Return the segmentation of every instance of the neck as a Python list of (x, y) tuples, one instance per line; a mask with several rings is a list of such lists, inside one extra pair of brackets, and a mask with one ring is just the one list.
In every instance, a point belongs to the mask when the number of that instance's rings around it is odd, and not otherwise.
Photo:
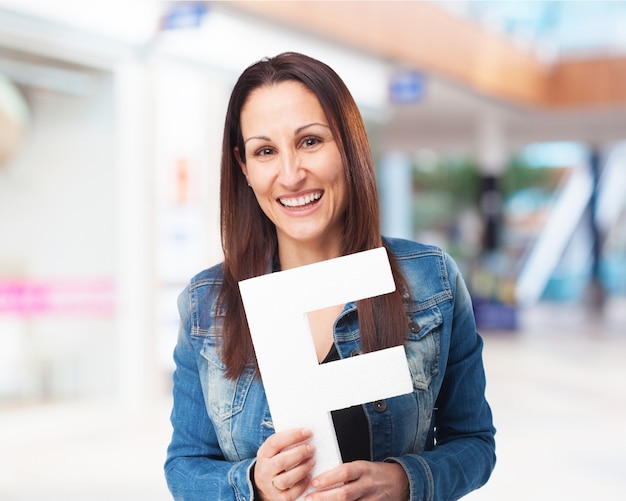
[(338, 243), (335, 245), (326, 244), (322, 245), (317, 245), (310, 243), (293, 244), (279, 241), (278, 248), (278, 252), (281, 269), (284, 270), (297, 267), (315, 263), (341, 256), (340, 246)]

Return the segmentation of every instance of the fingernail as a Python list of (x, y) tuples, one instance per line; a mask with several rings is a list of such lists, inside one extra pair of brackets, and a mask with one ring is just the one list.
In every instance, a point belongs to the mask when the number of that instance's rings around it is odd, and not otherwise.
[(316, 479), (314, 479), (313, 481), (312, 479), (311, 485), (315, 488), (319, 487), (320, 483), (320, 481)]
[(302, 435), (305, 437), (310, 437), (312, 434), (312, 430), (311, 430), (308, 428), (303, 428), (302, 431)]
[(307, 452), (311, 454), (314, 453), (315, 449), (315, 447), (311, 444), (307, 444), (306, 449), (307, 447)]

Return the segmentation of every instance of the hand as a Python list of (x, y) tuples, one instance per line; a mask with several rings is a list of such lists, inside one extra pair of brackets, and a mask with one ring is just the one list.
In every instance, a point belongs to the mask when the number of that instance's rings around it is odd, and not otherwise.
[(361, 461), (356, 461), (345, 463), (336, 468), (322, 474), (312, 480), (311, 484), (313, 488), (320, 491), (306, 496), (306, 501), (327, 501), (338, 500), (345, 501), (366, 500), (405, 501), (409, 499), (409, 490), (408, 479), (402, 467), (396, 463), (392, 463)]
[(310, 484), (310, 473), (314, 464), (313, 456), (315, 447), (309, 442), (312, 432), (307, 429), (293, 429), (276, 433), (268, 438), (257, 451), (256, 463), (254, 469), (254, 481), (259, 495), (262, 501), (293, 501), (303, 494)]

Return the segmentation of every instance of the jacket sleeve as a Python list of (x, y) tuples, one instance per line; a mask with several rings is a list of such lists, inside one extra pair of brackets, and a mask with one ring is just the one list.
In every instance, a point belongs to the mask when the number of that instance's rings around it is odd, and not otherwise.
[(389, 459), (401, 464), (408, 475), (412, 501), (424, 500), (439, 501), (458, 499), (486, 483), (495, 465), (495, 429), (492, 423), (492, 414), (485, 397), (486, 384), (482, 356), (483, 341), (477, 332), (470, 296), (456, 264), (450, 257), (446, 256), (446, 262), (452, 286), (456, 289), (453, 298), (453, 313), (449, 349), (445, 373), (435, 406), (435, 446), (431, 451)]
[(254, 498), (250, 472), (255, 460), (250, 459), (239, 462), (226, 462), (220, 449), (214, 426), (207, 413), (196, 358), (197, 354), (192, 342), (190, 313), (189, 288), (179, 296), (178, 305), (181, 320), (177, 344), (174, 351), (175, 369), (173, 377), (173, 409), (171, 415), (173, 430), (172, 439), (168, 448), (165, 466), (165, 474), (168, 486), (175, 500), (180, 501), (207, 501), (211, 500), (230, 501), (248, 501)]

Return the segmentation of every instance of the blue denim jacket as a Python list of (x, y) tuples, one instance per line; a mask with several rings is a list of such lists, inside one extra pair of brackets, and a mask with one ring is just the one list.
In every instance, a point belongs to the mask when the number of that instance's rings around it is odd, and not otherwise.
[[(372, 457), (376, 461), (395, 461), (403, 467), (409, 479), (411, 501), (457, 499), (487, 482), (495, 463), (495, 446), (491, 412), (484, 395), (485, 379), (482, 358), (482, 340), (476, 331), (470, 297), (455, 262), (440, 249), (404, 240), (385, 239), (386, 246), (396, 257), (411, 290), (407, 311), (409, 323), (405, 346), (414, 388), (413, 393), (363, 405), (370, 427)], [(165, 465), (167, 483), (176, 500), (248, 501), (255, 499), (250, 474), (258, 448), (274, 431), (263, 387), (252, 366), (246, 368), (235, 381), (224, 378), (225, 367), (217, 352), (215, 331), (221, 312), (216, 311), (215, 300), (221, 277), (221, 264), (196, 275), (178, 299), (181, 322), (178, 342), (175, 349), (174, 402), (171, 418), (173, 433)], [(348, 303), (335, 323), (334, 332), (335, 343), (341, 359), (361, 352), (355, 303)]]

